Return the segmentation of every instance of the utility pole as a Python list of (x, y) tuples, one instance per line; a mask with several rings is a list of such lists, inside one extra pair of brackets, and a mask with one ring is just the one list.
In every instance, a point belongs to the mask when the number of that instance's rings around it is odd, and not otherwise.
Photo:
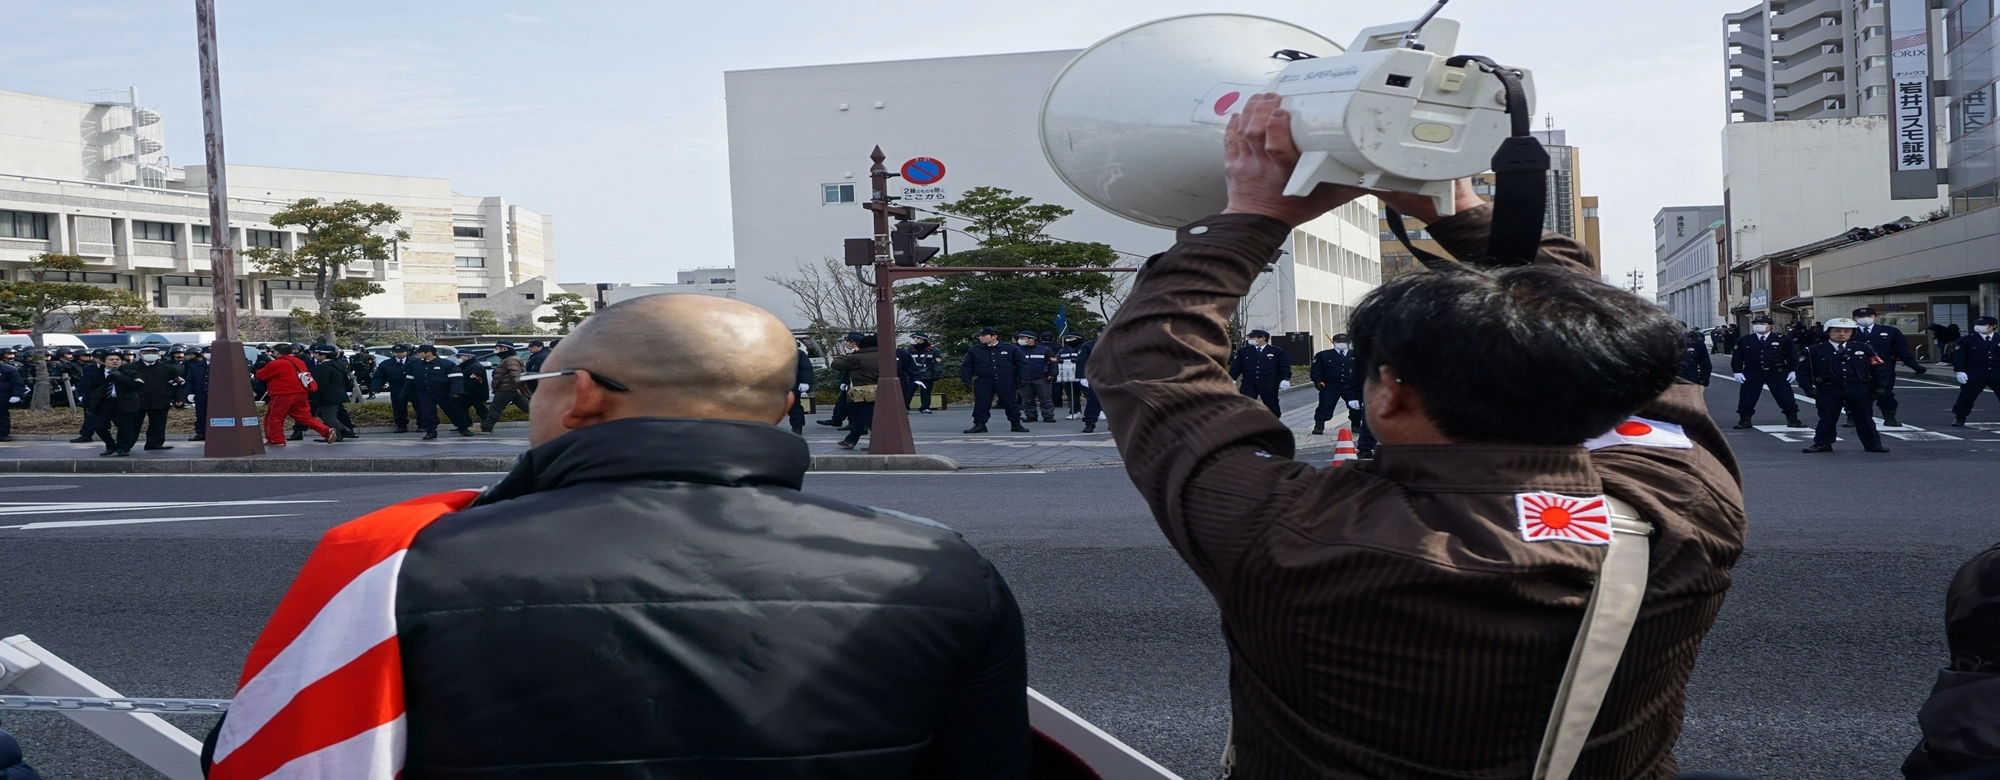
[(213, 0), (195, 0), (210, 212), (210, 249), (212, 304), (217, 338), (211, 345), (207, 406), (208, 421), (204, 447), (204, 457), (237, 457), (265, 454), (264, 441), (251, 388), (247, 361), (238, 337), (235, 301), (235, 260), (229, 218)]
[(1636, 269), (1627, 272), (1628, 280), (1628, 291), (1636, 294), (1642, 291), (1644, 284), (1644, 272)]
[[(964, 273), (1020, 273), (1137, 272), (1136, 268), (987, 267), (924, 267), (922, 257), (913, 258), (910, 265), (898, 265), (891, 235), (890, 217), (906, 220), (915, 219), (916, 211), (912, 206), (895, 204), (888, 194), (886, 181), (901, 174), (889, 172), (883, 164), (886, 156), (877, 145), (870, 154), (871, 198), (860, 205), (873, 214), (873, 256), (874, 282), (863, 281), (875, 288), (877, 305), (878, 380), (874, 421), (869, 434), (869, 453), (877, 455), (915, 453), (901, 381), (896, 372), (896, 327), (894, 303), (894, 282), (905, 279)], [(859, 267), (862, 258), (851, 258), (847, 263)], [(848, 239), (852, 242), (869, 241), (865, 239)]]

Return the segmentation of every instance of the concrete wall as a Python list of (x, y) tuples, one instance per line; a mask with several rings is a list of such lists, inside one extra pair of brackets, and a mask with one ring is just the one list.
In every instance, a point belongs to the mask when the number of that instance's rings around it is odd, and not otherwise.
[(1889, 183), (1890, 120), (1882, 117), (1849, 118), (1778, 122), (1750, 122), (1728, 125), (1724, 132), (1725, 187), (1730, 199), (1731, 262), (1740, 262), (1832, 237), (1855, 227), (1875, 226), (1907, 216), (1919, 219), (1946, 203), (1942, 186), (1934, 200), (1890, 200)]

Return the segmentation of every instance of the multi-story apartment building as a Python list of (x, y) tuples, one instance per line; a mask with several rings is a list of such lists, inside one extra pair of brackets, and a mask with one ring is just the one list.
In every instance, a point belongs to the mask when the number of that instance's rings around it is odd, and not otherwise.
[(1727, 105), (1729, 122), (1736, 123), (1886, 115), (1890, 109), (1887, 22), (1883, 0), (1765, 0), (1747, 9), (1724, 16)]
[[(176, 168), (164, 155), (163, 117), (130, 101), (82, 102), (0, 90), (0, 278), (12, 278), (39, 252), (79, 254), (90, 267), (74, 280), (133, 290), (168, 315), (207, 314), (212, 306), (208, 246), (211, 239), (204, 167)], [(530, 279), (554, 277), (554, 220), (498, 197), (461, 197), (446, 179), (230, 165), (230, 239), (239, 251), (255, 247), (296, 248), (303, 235), (296, 228), (271, 225), (270, 217), (301, 197), (386, 203), (399, 209), (409, 240), (396, 242), (388, 260), (348, 266), (343, 277), (373, 280), (386, 291), (360, 300), (365, 315), (376, 318), (450, 320), (463, 317), (461, 303), (498, 295)], [(263, 275), (246, 259), (239, 264), (235, 286), (238, 309), (248, 314), (282, 316), (295, 307), (314, 308), (314, 281)]]

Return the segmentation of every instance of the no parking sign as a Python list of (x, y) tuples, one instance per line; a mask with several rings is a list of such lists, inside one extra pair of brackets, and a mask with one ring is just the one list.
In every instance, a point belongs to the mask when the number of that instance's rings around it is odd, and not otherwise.
[(917, 157), (904, 162), (899, 171), (906, 184), (902, 188), (898, 200), (908, 201), (943, 202), (950, 199), (946, 189), (939, 184), (946, 174), (946, 165), (937, 159), (925, 157)]

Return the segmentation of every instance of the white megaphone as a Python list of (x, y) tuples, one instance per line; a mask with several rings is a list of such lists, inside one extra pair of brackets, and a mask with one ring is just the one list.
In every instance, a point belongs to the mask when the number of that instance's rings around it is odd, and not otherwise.
[(1226, 124), (1253, 93), (1275, 92), (1282, 96), (1302, 158), (1285, 193), (1302, 197), (1324, 182), (1429, 196), (1442, 216), (1453, 213), (1453, 180), (1487, 171), (1504, 140), (1527, 127), (1534, 100), (1531, 73), (1517, 69), (1516, 117), (1510, 116), (1507, 86), (1491, 62), (1453, 57), (1460, 25), (1452, 19), (1430, 18), (1364, 29), (1347, 50), (1299, 26), (1256, 16), (1213, 14), (1166, 18), (1121, 31), (1083, 51), (1061, 71), (1045, 97), (1040, 119), (1043, 148), (1051, 167), (1078, 194), (1104, 209), (1140, 223), (1172, 229), (1221, 211), (1226, 205), (1223, 146)]

